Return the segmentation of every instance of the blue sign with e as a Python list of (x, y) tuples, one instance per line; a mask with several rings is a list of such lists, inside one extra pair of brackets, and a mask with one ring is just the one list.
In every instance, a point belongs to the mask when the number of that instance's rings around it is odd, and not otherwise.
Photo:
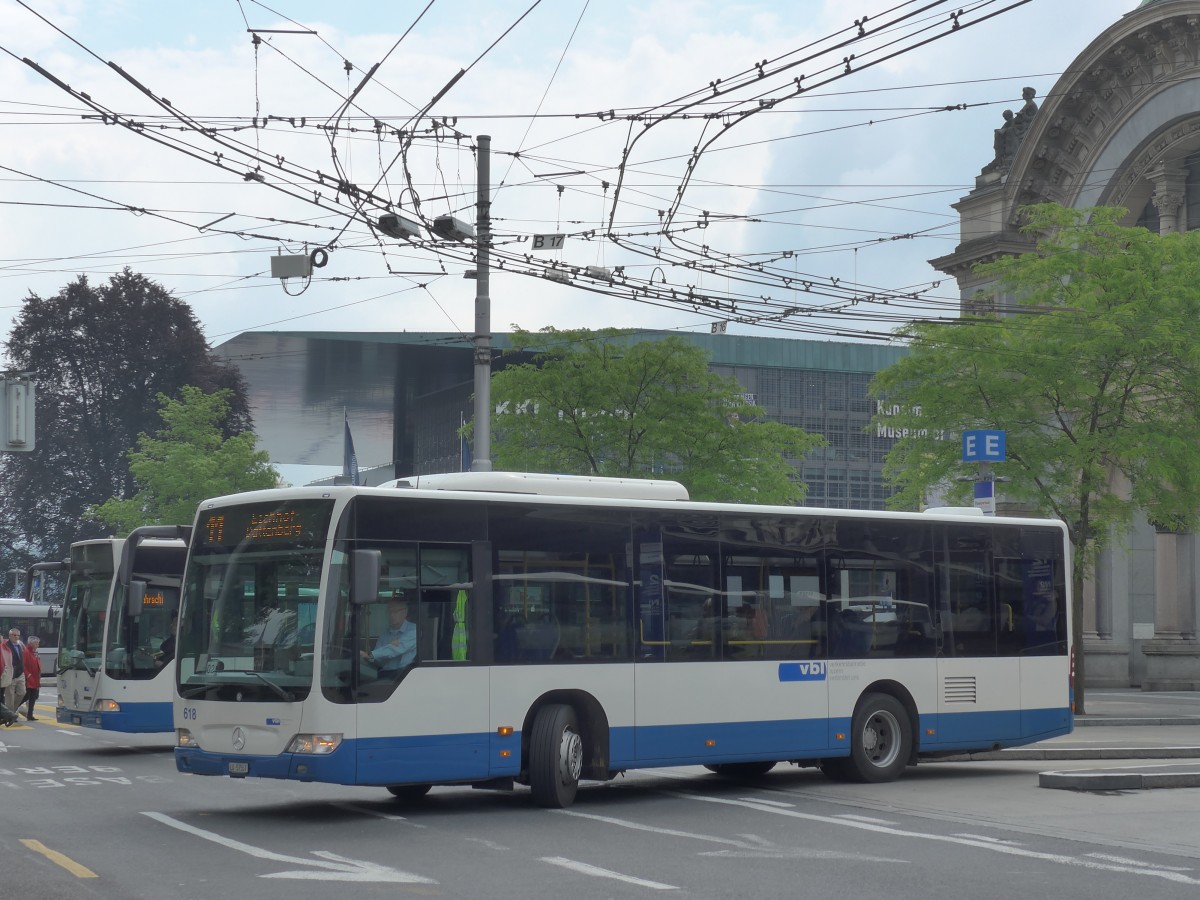
[(1006, 460), (1005, 432), (992, 430), (973, 430), (962, 432), (962, 461), (967, 462), (1001, 462)]

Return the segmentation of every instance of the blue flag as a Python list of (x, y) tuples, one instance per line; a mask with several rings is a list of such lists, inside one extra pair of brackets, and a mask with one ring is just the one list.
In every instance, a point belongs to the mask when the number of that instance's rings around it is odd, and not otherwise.
[(350, 477), (352, 485), (359, 485), (359, 468), (347, 416), (344, 421), (344, 452), (343, 475)]

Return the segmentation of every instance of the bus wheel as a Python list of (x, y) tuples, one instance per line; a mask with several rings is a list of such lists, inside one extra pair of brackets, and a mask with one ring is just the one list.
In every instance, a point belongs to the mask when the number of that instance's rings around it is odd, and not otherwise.
[(539, 711), (534, 721), (530, 743), (529, 780), (534, 800), (541, 806), (549, 808), (565, 808), (573, 803), (582, 771), (583, 747), (574, 710), (564, 704), (547, 705)]
[(907, 765), (912, 744), (911, 722), (903, 705), (891, 695), (874, 693), (864, 697), (853, 717), (851, 733), (851, 753), (845, 764), (849, 778), (854, 781), (876, 783), (895, 780)]
[(761, 777), (773, 769), (777, 763), (773, 761), (761, 761), (757, 762), (731, 763), (708, 765), (704, 767), (712, 772), (723, 777), (748, 779)]
[(431, 786), (429, 784), (405, 784), (401, 785), (393, 785), (387, 786), (388, 792), (398, 799), (407, 802), (419, 800), (429, 793)]

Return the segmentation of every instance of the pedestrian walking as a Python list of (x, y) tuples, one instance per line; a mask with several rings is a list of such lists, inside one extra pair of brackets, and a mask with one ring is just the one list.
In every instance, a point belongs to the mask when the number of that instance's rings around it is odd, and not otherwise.
[[(7, 689), (11, 685), (13, 677), (12, 658), (12, 652), (7, 640), (0, 640), (0, 697), (7, 693)], [(0, 722), (4, 727), (8, 727), (18, 722), (20, 717), (0, 699)]]
[(26, 643), (23, 657), (26, 693), (23, 704), (26, 708), (25, 716), (28, 721), (37, 721), (33, 711), (40, 692), (40, 686), (41, 664), (38, 655), (38, 649), (40, 645), (40, 638), (36, 635), (31, 635)]
[(21, 641), (20, 628), (12, 627), (8, 634), (8, 639), (5, 643), (8, 648), (12, 674), (11, 680), (4, 689), (4, 705), (14, 712), (18, 711), (23, 700), (25, 692), (24, 659), (25, 646)]

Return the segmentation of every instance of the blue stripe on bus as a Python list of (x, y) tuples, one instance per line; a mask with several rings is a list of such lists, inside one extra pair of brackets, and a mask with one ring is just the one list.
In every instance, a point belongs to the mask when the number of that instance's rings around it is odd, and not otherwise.
[(614, 768), (650, 763), (663, 765), (700, 764), (760, 759), (774, 755), (822, 756), (830, 753), (829, 735), (837, 721), (822, 718), (691, 725), (637, 727), (635, 738), (635, 756), (631, 759), (613, 759)]
[(66, 707), (57, 707), (55, 720), (59, 723), (126, 733), (157, 733), (173, 731), (173, 703), (165, 702), (122, 703), (120, 712), (98, 712), (90, 710), (76, 710)]
[[(176, 767), (182, 772), (212, 776), (233, 775), (355, 785), (381, 785), (411, 783), (465, 783), (518, 775), (521, 768), (521, 733), (502, 738), (494, 733), (345, 740), (332, 754), (318, 756), (283, 753), (275, 756), (224, 754), (189, 748), (175, 748)], [(845, 756), (849, 753), (850, 718), (838, 718), (674, 726), (622, 727), (610, 731), (610, 767), (615, 770), (643, 767), (713, 764), (766, 759), (797, 760)], [(1072, 723), (1069, 708), (921, 716), (922, 750), (983, 750), (998, 746), (1019, 746), (1070, 732)], [(997, 738), (997, 728), (1025, 727), (1006, 738)], [(230, 772), (230, 763), (245, 767), (245, 771)], [(928, 727), (936, 731), (932, 737), (924, 733)]]
[[(985, 712), (966, 712), (921, 716), (920, 726), (922, 730), (920, 744), (921, 750), (985, 750), (994, 746), (1003, 747), (1019, 746), (1070, 733), (1073, 728), (1073, 715), (1068, 707), (1030, 710), (1009, 710)], [(933, 728), (934, 735), (927, 734), (928, 728)]]

